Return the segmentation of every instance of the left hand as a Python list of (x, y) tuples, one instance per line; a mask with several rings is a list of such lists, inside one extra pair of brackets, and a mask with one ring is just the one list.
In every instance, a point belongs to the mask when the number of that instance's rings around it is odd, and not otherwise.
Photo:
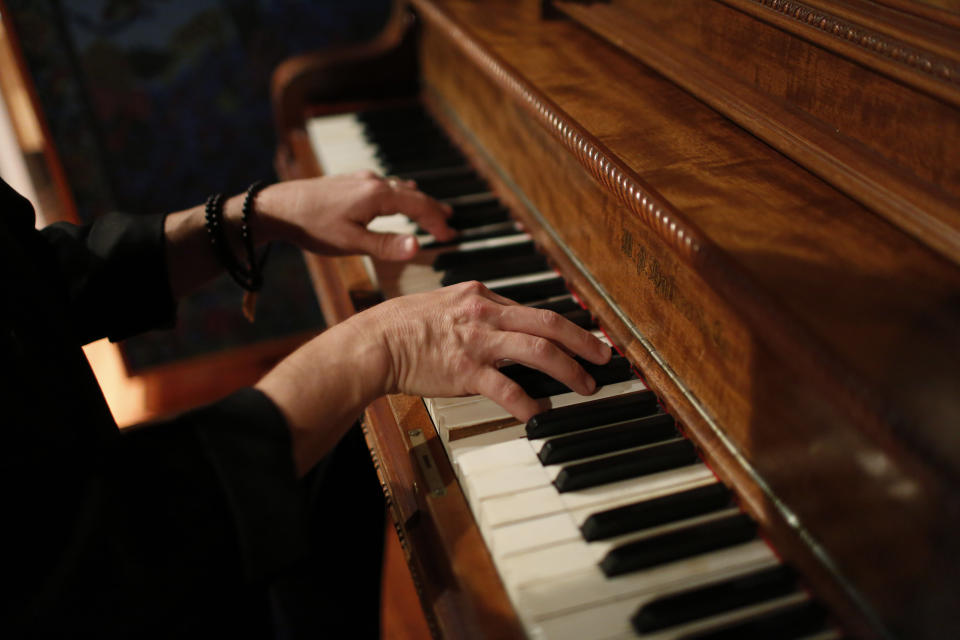
[(452, 209), (417, 190), (414, 182), (395, 179), (385, 179), (370, 171), (277, 183), (265, 189), (258, 195), (256, 208), (265, 234), (255, 234), (259, 238), (287, 240), (309, 251), (327, 255), (367, 254), (383, 260), (405, 260), (413, 257), (419, 248), (413, 235), (376, 233), (368, 230), (367, 225), (377, 216), (404, 213), (440, 241), (451, 240), (457, 233), (445, 223)]

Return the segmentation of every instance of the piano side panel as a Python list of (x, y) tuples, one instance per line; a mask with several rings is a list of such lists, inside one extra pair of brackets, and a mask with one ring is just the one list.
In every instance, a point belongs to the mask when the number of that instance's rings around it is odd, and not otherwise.
[[(946, 497), (915, 468), (911, 459), (895, 459), (850, 423), (850, 417), (820, 397), (818, 382), (803, 378), (767, 349), (728, 301), (721, 299), (686, 260), (660, 242), (662, 238), (584, 171), (579, 161), (534, 118), (522, 91), (503, 79), (500, 67), (474, 52), (462, 33), (451, 37), (443, 14), (427, 9), (422, 44), (423, 75), (428, 99), (464, 141), (473, 143), (473, 156), (492, 173), (498, 193), (519, 206), (521, 217), (618, 341), (694, 437), (720, 476), (741, 490), (747, 509), (764, 524), (779, 552), (805, 570), (820, 595), (845, 615), (857, 635), (870, 635), (873, 615), (894, 630), (918, 637), (937, 637), (945, 624), (958, 629), (949, 601), (958, 594), (955, 580), (936, 565), (944, 558), (958, 558), (949, 523), (939, 509)], [(848, 582), (849, 593), (835, 581), (834, 570)], [(853, 613), (867, 601), (866, 616)], [(565, 256), (559, 246), (571, 247), (572, 256)], [(524, 214), (524, 203), (537, 212)], [(614, 299), (623, 316), (608, 303)], [(554, 234), (539, 226), (545, 221)], [(800, 529), (790, 523), (796, 515)]]

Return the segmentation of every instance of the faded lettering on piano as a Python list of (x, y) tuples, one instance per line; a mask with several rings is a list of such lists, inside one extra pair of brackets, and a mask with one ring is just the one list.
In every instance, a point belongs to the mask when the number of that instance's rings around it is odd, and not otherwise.
[(718, 321), (708, 322), (701, 306), (683, 294), (676, 283), (676, 279), (662, 266), (660, 260), (650, 255), (646, 247), (636, 239), (632, 230), (621, 228), (620, 250), (626, 258), (635, 264), (637, 275), (645, 276), (652, 284), (657, 296), (673, 305), (683, 317), (697, 328), (722, 355), (728, 352), (728, 345)]

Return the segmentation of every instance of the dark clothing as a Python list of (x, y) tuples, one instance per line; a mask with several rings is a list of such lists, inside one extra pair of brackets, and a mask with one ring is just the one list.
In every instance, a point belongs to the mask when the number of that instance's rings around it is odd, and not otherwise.
[(1, 636), (6, 637), (63, 635), (97, 637), (207, 634), (270, 637), (271, 616), (265, 595), (267, 581), (304, 554), (302, 492), (294, 473), (289, 436), (281, 413), (262, 393), (247, 388), (213, 405), (159, 423), (118, 431), (80, 346), (103, 335), (117, 340), (150, 328), (172, 324), (175, 312), (164, 263), (163, 217), (110, 214), (85, 227), (57, 224), (37, 232), (31, 205), (0, 180), (0, 355), (3, 359), (3, 450), (0, 462), (3, 503)]

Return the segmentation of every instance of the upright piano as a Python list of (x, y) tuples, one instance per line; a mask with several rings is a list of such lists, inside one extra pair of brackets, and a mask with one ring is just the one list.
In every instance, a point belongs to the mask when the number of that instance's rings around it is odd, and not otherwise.
[[(459, 241), (443, 245), (424, 235), (422, 255), (410, 265), (375, 264), (362, 258), (307, 258), (329, 323), (386, 297), (474, 278), (524, 303), (552, 308), (609, 340), (619, 355), (596, 396), (582, 398), (522, 368), (510, 372), (554, 407), (525, 426), (483, 398), (437, 399), (390, 396), (366, 410), (364, 429), (428, 619), (438, 638), (960, 638), (960, 5), (953, 1), (865, 0), (412, 0), (397, 3), (388, 27), (371, 43), (301, 56), (278, 67), (273, 88), (280, 174), (289, 178), (360, 169), (416, 179), (424, 190), (454, 205)], [(376, 224), (419, 232), (401, 214)]]

